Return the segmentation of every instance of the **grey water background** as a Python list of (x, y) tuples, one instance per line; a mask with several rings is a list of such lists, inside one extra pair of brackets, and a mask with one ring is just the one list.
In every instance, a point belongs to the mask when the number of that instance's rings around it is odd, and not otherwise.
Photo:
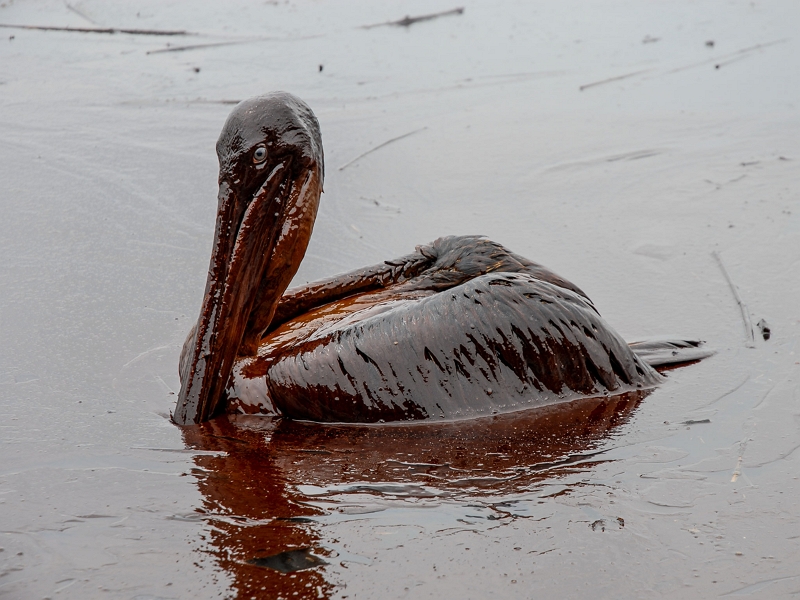
[[(719, 354), (673, 374), (606, 443), (606, 461), (566, 480), (552, 480), (529, 492), (530, 516), (496, 529), (489, 520), (465, 523), (470, 497), (420, 507), (413, 499), (372, 498), (393, 507), (358, 521), (330, 518), (321, 536), (359, 558), (326, 567), (336, 597), (711, 597), (724, 594), (776, 598), (800, 592), (799, 421), (800, 129), (800, 5), (793, 1), (557, 2), (474, 2), (461, 14), (403, 27), (360, 27), (454, 7), (440, 2), (193, 2), (7, 0), (0, 5), (0, 24), (187, 30), (195, 35), (169, 37), (0, 29), (0, 409), (0, 598), (211, 597), (228, 591), (227, 576), (204, 550), (208, 524), (190, 517), (201, 500), (179, 432), (166, 418), (175, 398), (179, 348), (200, 307), (217, 200), (214, 143), (233, 101), (280, 88), (304, 97), (321, 120), (327, 162), (325, 191), (314, 235), (297, 283), (398, 256), (443, 234), (483, 233), (578, 283), (627, 340), (672, 334), (704, 338)], [(773, 337), (748, 345), (739, 309), (714, 253), (718, 252), (754, 323), (766, 318)], [(598, 518), (621, 518), (626, 526), (601, 532), (588, 526)], [(357, 501), (352, 491), (326, 497), (335, 506)]]

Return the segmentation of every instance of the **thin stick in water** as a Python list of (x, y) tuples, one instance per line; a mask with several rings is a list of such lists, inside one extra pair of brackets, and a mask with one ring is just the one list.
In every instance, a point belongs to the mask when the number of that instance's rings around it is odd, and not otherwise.
[(457, 8), (441, 12), (412, 17), (408, 16), (404, 17), (403, 19), (362, 26), (361, 29), (369, 29), (382, 26), (397, 26), (408, 27), (416, 23), (435, 19), (440, 17), (454, 15), (460, 15), (464, 13), (464, 7), (459, 7)]
[(653, 69), (645, 69), (618, 76), (605, 79), (587, 84), (581, 85), (579, 88), (580, 91), (596, 86), (621, 80), (626, 79), (649, 71)]
[(666, 71), (666, 75), (680, 72), (701, 66), (711, 63), (716, 63), (722, 66), (734, 61), (724, 59), (731, 59), (735, 57), (747, 54), (778, 44), (787, 42), (788, 38), (776, 40), (752, 46), (733, 52), (722, 55), (679, 67)]
[(742, 300), (735, 285), (729, 275), (725, 267), (720, 255), (717, 251), (713, 251), (712, 255), (716, 260), (727, 282), (740, 309), (745, 329), (747, 339), (746, 346), (751, 348), (755, 348), (755, 340), (753, 327), (746, 304)]
[(65, 1), (65, 5), (67, 9), (73, 12), (79, 16), (93, 25), (97, 27), (97, 23), (88, 16), (83, 12), (76, 8), (76, 7)]
[(241, 41), (235, 41), (219, 42), (203, 44), (199, 44), (179, 46), (168, 46), (163, 48), (152, 50), (146, 52), (147, 55), (170, 52), (180, 52), (199, 49), (211, 48), (250, 43), (257, 40), (243, 40)]
[(148, 51), (146, 53), (147, 55), (171, 52), (180, 52), (213, 48), (261, 42), (292, 42), (300, 40), (314, 39), (322, 37), (324, 35), (311, 35), (307, 36), (286, 38), (270, 37), (255, 37), (216, 42), (176, 46), (167, 45), (166, 47)]
[(337, 170), (342, 171), (362, 158), (392, 143), (427, 129), (427, 126), (421, 128), (388, 140), (359, 155), (342, 166)]
[(55, 31), (85, 33), (114, 34), (120, 33), (138, 35), (171, 36), (196, 35), (184, 30), (158, 30), (136, 29), (110, 28), (69, 27), (49, 26), (22, 25), (6, 24), (0, 24), (0, 28), (48, 31)]

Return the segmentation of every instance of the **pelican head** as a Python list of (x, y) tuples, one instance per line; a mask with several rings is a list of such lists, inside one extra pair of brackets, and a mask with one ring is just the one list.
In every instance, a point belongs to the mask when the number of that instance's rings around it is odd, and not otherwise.
[(280, 298), (298, 269), (312, 232), (324, 178), (323, 152), (319, 124), (311, 109), (292, 94), (277, 92), (250, 99), (237, 105), (227, 119), (216, 146), (220, 166), (217, 220), (213, 247), (201, 312), (181, 364), (181, 389), (173, 419), (182, 425), (207, 421), (224, 408), (224, 391), (237, 356), (255, 355), (258, 343), (271, 321)]

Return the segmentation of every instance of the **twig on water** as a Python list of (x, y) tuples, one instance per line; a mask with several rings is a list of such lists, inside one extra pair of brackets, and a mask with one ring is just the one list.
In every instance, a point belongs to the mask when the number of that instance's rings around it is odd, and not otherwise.
[(735, 285), (729, 275), (723, 263), (720, 255), (717, 251), (713, 251), (712, 255), (717, 262), (727, 282), (740, 309), (745, 329), (747, 339), (746, 346), (751, 348), (755, 347), (755, 340), (753, 327), (746, 304), (742, 300)]
[(65, 1), (64, 3), (67, 9), (76, 14), (93, 25), (97, 25), (98, 24), (83, 12), (74, 6), (69, 3)]
[(745, 57), (741, 55), (748, 54), (774, 45), (787, 42), (789, 38), (785, 38), (769, 42), (755, 45), (730, 53), (708, 59), (680, 67), (669, 70), (665, 74), (671, 74), (698, 67), (711, 63), (716, 63), (718, 68), (736, 60), (734, 57)]
[(460, 15), (464, 13), (464, 7), (458, 7), (458, 8), (431, 14), (416, 16), (415, 17), (407, 16), (402, 19), (395, 21), (391, 21), (367, 25), (360, 27), (363, 29), (369, 29), (382, 26), (395, 26), (408, 27), (416, 23), (435, 19), (440, 17), (454, 15)]
[[(752, 53), (765, 48), (788, 41), (787, 38), (765, 43), (759, 44), (726, 54), (668, 70), (660, 74), (672, 74), (698, 67), (711, 63), (715, 63), (715, 68), (717, 69), (742, 59), (746, 58)], [(652, 69), (646, 69), (586, 84), (579, 87), (580, 91), (596, 86), (621, 80), (636, 76), (654, 70)]]
[(230, 105), (234, 105), (239, 104), (242, 100), (234, 99), (219, 99), (215, 100), (211, 99), (196, 99), (187, 101), (187, 104), (213, 104)]
[(148, 51), (146, 53), (147, 55), (170, 52), (178, 52), (228, 46), (262, 42), (292, 42), (302, 40), (313, 39), (323, 37), (322, 35), (310, 35), (306, 36), (289, 38), (267, 37), (254, 37), (218, 42), (177, 46), (170, 46), (168, 43), (166, 47)]
[(723, 394), (705, 405), (699, 406), (696, 410), (704, 409), (729, 396), (744, 386), (751, 379), (749, 374), (745, 379), (733, 388)]
[(179, 46), (169, 46), (155, 50), (151, 50), (146, 52), (147, 55), (170, 52), (179, 52), (191, 50), (236, 45), (248, 43), (259, 40), (243, 40), (241, 41), (234, 41), (199, 44)]
[(724, 66), (743, 60), (750, 56), (747, 54), (741, 54), (734, 57), (724, 61), (715, 64), (715, 69), (719, 69)]
[(341, 171), (355, 163), (362, 158), (392, 143), (400, 140), (427, 129), (427, 126), (421, 128), (396, 137), (386, 141), (357, 156), (339, 168), (338, 170)]
[(744, 438), (740, 443), (739, 454), (736, 466), (732, 474), (731, 483), (736, 482), (740, 476), (744, 476), (742, 472), (743, 457), (747, 447), (748, 442), (750, 441), (749, 438)]
[(580, 91), (596, 86), (617, 81), (629, 78), (649, 71), (653, 69), (645, 69), (623, 75), (609, 78), (587, 84), (581, 85), (579, 88)]
[(136, 29), (112, 28), (67, 27), (26, 25), (0, 24), (0, 28), (20, 29), (31, 30), (72, 32), (83, 33), (115, 34), (120, 33), (138, 35), (169, 36), (197, 35), (183, 30), (158, 30)]
[(732, 474), (731, 482), (736, 482), (739, 476), (741, 476), (741, 468), (743, 460), (743, 456), (739, 455), (736, 466)]

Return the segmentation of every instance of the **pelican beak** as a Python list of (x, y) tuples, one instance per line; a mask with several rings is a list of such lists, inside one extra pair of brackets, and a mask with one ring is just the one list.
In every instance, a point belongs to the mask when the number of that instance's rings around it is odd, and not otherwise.
[(281, 296), (295, 274), (306, 248), (316, 214), (322, 182), (320, 166), (288, 155), (273, 164), (262, 184), (253, 192), (241, 191), (234, 176), (221, 175), (215, 236), (202, 309), (192, 338), (187, 345), (188, 359), (181, 362), (181, 389), (173, 419), (179, 426), (207, 421), (224, 410), (226, 402), (225, 390), (237, 356), (254, 354), (262, 335), (269, 325)]

